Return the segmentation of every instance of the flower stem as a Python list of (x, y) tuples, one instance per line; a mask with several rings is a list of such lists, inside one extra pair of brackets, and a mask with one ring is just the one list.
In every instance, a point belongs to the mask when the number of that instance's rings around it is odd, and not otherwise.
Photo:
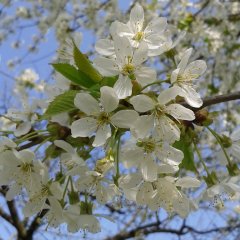
[(215, 138), (219, 144), (227, 160), (229, 166), (233, 165), (231, 163), (231, 161), (221, 141), (221, 138), (220, 137), (214, 130), (207, 126), (207, 128), (212, 134)]
[(117, 134), (119, 135), (116, 135), (115, 148), (115, 156), (116, 170), (116, 174), (114, 178), (114, 181), (117, 186), (118, 186), (118, 180), (120, 176), (119, 160), (120, 142), (121, 144), (121, 134)]
[(65, 187), (64, 190), (62, 198), (62, 200), (64, 200), (64, 196), (65, 197), (68, 186), (68, 185), (70, 181), (70, 176), (69, 176)]
[(17, 141), (21, 141), (19, 142), (24, 141), (31, 139), (29, 138), (31, 137), (37, 137), (38, 133), (47, 132), (46, 130), (36, 130), (38, 131), (31, 132), (27, 134), (26, 134), (20, 138), (17, 139)]
[(156, 81), (152, 83), (145, 85), (141, 90), (141, 92), (148, 87), (154, 85), (160, 84), (165, 82), (169, 82), (168, 78), (167, 80), (164, 80)]
[(34, 151), (35, 152), (44, 144), (51, 139), (51, 136), (45, 139), (38, 145)]
[(211, 176), (211, 174), (210, 174), (206, 165), (203, 159), (199, 150), (195, 141), (193, 141), (194, 147), (199, 159), (203, 166), (208, 176)]

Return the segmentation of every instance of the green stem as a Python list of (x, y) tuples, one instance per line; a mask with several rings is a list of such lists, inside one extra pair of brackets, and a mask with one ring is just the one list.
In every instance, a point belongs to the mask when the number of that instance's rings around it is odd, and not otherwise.
[(70, 181), (70, 176), (69, 176), (65, 187), (64, 190), (62, 198), (62, 200), (64, 200), (64, 196), (65, 197), (68, 186), (68, 185)]
[(29, 137), (35, 136), (34, 137), (38, 136), (38, 133), (44, 132), (48, 132), (45, 130), (36, 130), (38, 131), (31, 132), (25, 135), (20, 138), (17, 139), (17, 141), (25, 141), (29, 139)]
[(203, 159), (199, 150), (195, 141), (193, 141), (194, 147), (199, 159), (202, 164), (204, 168), (207, 173), (208, 176), (211, 176), (211, 174), (210, 174), (206, 165)]
[(41, 137), (44, 135), (40, 135), (36, 134), (37, 135), (33, 135), (28, 137), (24, 139), (18, 140), (16, 140), (16, 143), (19, 144), (23, 142), (28, 141), (30, 140), (41, 136)]
[(74, 191), (73, 180), (72, 182), (72, 177), (70, 176), (71, 191), (73, 192)]
[(121, 135), (120, 133), (117, 137), (117, 139), (115, 143), (115, 154), (116, 168), (115, 183), (118, 187), (118, 180), (120, 176), (119, 160), (120, 142), (121, 144)]
[(159, 81), (156, 81), (152, 83), (148, 84), (141, 89), (141, 92), (148, 87), (154, 85), (160, 84), (165, 82), (169, 82), (169, 80), (163, 80)]
[(8, 134), (12, 134), (14, 132), (12, 131), (8, 131), (0, 130), (0, 132)]
[(2, 117), (12, 122), (17, 122), (15, 121), (9, 117), (4, 115), (0, 115), (0, 117)]
[(49, 137), (45, 139), (36, 147), (37, 148), (33, 151), (35, 152), (44, 144), (51, 139), (51, 137)]
[(120, 144), (121, 141), (120, 140), (121, 137), (119, 136), (117, 143), (116, 159), (117, 166), (116, 171), (116, 173), (118, 179), (120, 175), (119, 162), (119, 158)]
[(86, 191), (85, 190), (84, 198), (86, 205), (88, 202), (88, 195)]
[(221, 141), (221, 138), (220, 137), (214, 130), (207, 126), (207, 128), (212, 134), (215, 138), (219, 144), (227, 160), (229, 166), (233, 165), (231, 163), (231, 161)]

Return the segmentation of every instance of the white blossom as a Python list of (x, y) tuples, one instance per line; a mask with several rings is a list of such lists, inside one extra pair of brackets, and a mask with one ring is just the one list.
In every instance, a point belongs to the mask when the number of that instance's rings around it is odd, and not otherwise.
[[(130, 103), (133, 105), (135, 110), (141, 113), (148, 112), (152, 113), (149, 115), (144, 115), (140, 116), (131, 130), (136, 137), (142, 138), (148, 135), (152, 132), (156, 132), (162, 140), (172, 143), (180, 138), (180, 130), (173, 118), (177, 121), (181, 120), (185, 120), (189, 121), (194, 120), (195, 116), (192, 110), (186, 108), (179, 104), (170, 102), (175, 99), (177, 95), (182, 95), (182, 92), (180, 88), (174, 87), (163, 91), (159, 94), (157, 100), (155, 100), (146, 95), (143, 94), (135, 96), (130, 99)], [(171, 116), (172, 118), (168, 117)]]
[(101, 88), (101, 96), (99, 102), (88, 93), (80, 93), (76, 95), (74, 102), (79, 109), (86, 114), (86, 116), (72, 123), (71, 129), (73, 137), (84, 137), (91, 136), (96, 131), (95, 139), (92, 146), (96, 147), (104, 145), (106, 141), (111, 135), (111, 125), (115, 127), (122, 128), (128, 128), (132, 127), (138, 115), (134, 110), (121, 110), (115, 113), (112, 113), (118, 106), (119, 101), (116, 94), (112, 88), (105, 86)]
[(202, 105), (202, 101), (200, 95), (196, 91), (193, 86), (193, 82), (192, 81), (198, 78), (205, 72), (207, 68), (206, 63), (202, 60), (198, 60), (194, 61), (189, 64), (188, 63), (190, 57), (192, 52), (192, 48), (190, 48), (185, 51), (181, 60), (177, 67), (177, 69), (172, 72), (171, 79), (171, 83), (180, 87), (181, 87), (184, 93), (183, 97), (184, 97), (186, 101), (190, 106), (198, 108)]
[(102, 75), (107, 76), (114, 76), (119, 75), (118, 79), (114, 85), (114, 89), (119, 99), (123, 99), (129, 96), (131, 96), (132, 92), (132, 84), (131, 79), (135, 80), (142, 86), (144, 86), (155, 81), (156, 79), (156, 73), (154, 69), (147, 67), (141, 65), (147, 60), (148, 48), (146, 43), (142, 42), (137, 49), (133, 49), (129, 41), (126, 37), (114, 37), (114, 47), (116, 55), (116, 59), (112, 59), (104, 57), (99, 57), (94, 60), (94, 63)]

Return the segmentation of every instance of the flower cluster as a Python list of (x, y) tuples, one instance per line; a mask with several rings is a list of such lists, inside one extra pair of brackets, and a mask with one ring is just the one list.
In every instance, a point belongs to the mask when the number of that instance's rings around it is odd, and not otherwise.
[[(180, 59), (173, 55), (173, 49), (184, 34), (180, 35), (177, 41), (173, 41), (166, 18), (156, 17), (149, 22), (145, 21), (143, 8), (137, 3), (130, 12), (130, 19), (126, 24), (116, 21), (110, 26), (110, 38), (100, 39), (96, 44), (96, 50), (101, 56), (96, 57), (92, 63), (76, 48), (82, 35), (77, 35), (75, 39), (67, 39), (66, 44), (60, 51), (59, 62), (52, 64), (58, 73), (56, 85), (47, 87), (49, 98), (45, 101), (30, 106), (24, 102), (25, 112), (18, 113), (18, 109), (9, 109), (6, 117), (14, 123), (13, 137), (2, 137), (0, 141), (0, 186), (9, 186), (6, 195), (8, 201), (19, 195), (27, 196), (27, 201), (23, 210), (24, 215), (28, 217), (45, 210), (44, 217), (50, 226), (57, 227), (63, 223), (67, 223), (69, 231), (74, 232), (83, 229), (93, 233), (101, 231), (98, 217), (103, 217), (111, 221), (112, 219), (103, 214), (97, 214), (94, 210), (96, 206), (103, 205), (111, 201), (118, 201), (122, 197), (138, 205), (144, 205), (154, 212), (163, 207), (169, 214), (176, 213), (184, 217), (197, 207), (194, 201), (187, 195), (186, 190), (200, 187), (201, 181), (195, 177), (194, 172), (185, 175), (180, 172), (185, 156), (180, 144), (184, 145), (183, 137), (189, 137), (191, 143), (194, 127), (201, 119), (206, 120), (206, 115), (197, 116), (192, 109), (201, 107), (203, 102), (193, 82), (203, 75), (207, 67), (204, 60), (189, 61), (193, 48), (184, 49)], [(170, 73), (165, 75), (166, 79), (160, 80), (156, 70), (151, 65), (150, 59), (164, 53), (168, 60), (172, 60), (175, 67)], [(216, 137), (226, 149), (223, 153), (230, 152), (234, 157), (238, 157), (239, 149), (239, 131), (231, 136), (235, 141), (231, 142), (229, 136)], [(209, 197), (218, 190), (216, 176), (209, 174), (205, 179), (210, 188)], [(38, 77), (29, 70), (20, 76), (23, 82), (30, 84)], [(236, 183), (238, 179), (220, 186), (227, 187), (233, 192), (240, 191)], [(40, 121), (48, 119), (47, 130), (38, 130)], [(39, 144), (34, 150), (29, 150), (26, 141)], [(23, 9), (18, 9), (18, 15), (26, 18), (28, 13)], [(34, 110), (38, 107), (47, 108), (42, 116)], [(94, 151), (104, 152), (104, 156), (94, 159)], [(228, 161), (228, 171), (236, 171), (236, 166)], [(45, 157), (41, 160), (36, 152), (40, 152), (43, 145)], [(59, 31), (66, 31), (67, 22)], [(68, 18), (63, 18), (64, 23)]]

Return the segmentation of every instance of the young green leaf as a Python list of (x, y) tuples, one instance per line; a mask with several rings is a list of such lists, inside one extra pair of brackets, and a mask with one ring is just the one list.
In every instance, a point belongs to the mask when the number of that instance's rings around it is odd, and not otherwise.
[(191, 139), (189, 135), (188, 137), (188, 134), (185, 134), (181, 136), (180, 140), (174, 143), (173, 146), (178, 149), (182, 151), (184, 154), (184, 158), (179, 166), (180, 168), (184, 168), (184, 169), (196, 172), (197, 170), (195, 166), (194, 160), (194, 156), (192, 143), (190, 139)]
[(47, 109), (42, 118), (47, 118), (52, 116), (58, 114), (65, 112), (69, 112), (76, 109), (75, 105), (74, 104), (74, 99), (78, 91), (74, 90), (70, 90), (65, 92), (64, 93), (57, 96), (49, 105)]
[(60, 73), (65, 77), (71, 81), (73, 82), (73, 83), (85, 88), (89, 88), (96, 84), (95, 83), (95, 82), (89, 77), (84, 73), (78, 70), (73, 66), (69, 64), (65, 63), (54, 63), (52, 65), (56, 71)]
[(75, 63), (79, 70), (89, 77), (96, 83), (96, 82), (100, 82), (102, 79), (102, 75), (95, 69), (91, 63), (87, 58), (77, 47), (73, 41), (74, 46), (73, 53)]

